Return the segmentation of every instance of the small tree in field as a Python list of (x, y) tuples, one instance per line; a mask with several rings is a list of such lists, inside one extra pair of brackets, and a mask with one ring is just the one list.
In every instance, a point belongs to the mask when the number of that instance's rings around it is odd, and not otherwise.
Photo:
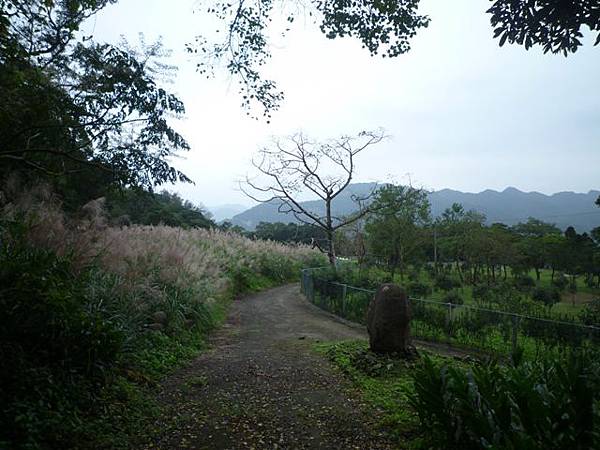
[[(316, 244), (328, 257), (330, 263), (334, 268), (336, 259), (334, 236), (336, 230), (358, 220), (370, 211), (366, 203), (375, 191), (361, 197), (355, 196), (351, 197), (356, 204), (356, 212), (346, 217), (337, 217), (332, 210), (332, 203), (351, 183), (356, 170), (355, 161), (356, 156), (371, 146), (381, 142), (385, 137), (382, 131), (364, 131), (355, 136), (343, 136), (337, 139), (321, 143), (311, 140), (301, 133), (282, 139), (275, 140), (272, 147), (266, 147), (260, 150), (252, 162), (258, 173), (258, 178), (247, 177), (241, 187), (243, 192), (254, 200), (263, 203), (276, 203), (281, 213), (291, 213), (300, 222), (314, 225), (324, 231), (326, 244), (324, 248)], [(305, 193), (315, 194), (323, 203), (323, 209), (309, 209), (301, 203), (300, 198)]]
[(408, 264), (424, 259), (423, 248), (423, 241), (424, 235), (423, 226), (430, 223), (430, 205), (426, 191), (408, 186), (387, 185), (378, 191), (372, 205), (373, 213), (369, 218), (365, 228), (368, 238), (369, 246), (372, 252), (386, 260), (391, 279), (394, 279), (395, 270), (399, 267), (402, 281)]

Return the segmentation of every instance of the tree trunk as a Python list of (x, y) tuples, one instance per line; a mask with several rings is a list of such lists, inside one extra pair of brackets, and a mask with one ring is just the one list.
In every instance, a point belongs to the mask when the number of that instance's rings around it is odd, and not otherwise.
[(539, 283), (540, 279), (540, 269), (537, 267), (535, 267), (536, 277), (536, 278)]
[(335, 250), (334, 246), (333, 233), (331, 230), (327, 230), (327, 239), (328, 241), (327, 254), (330, 265), (335, 269), (336, 265), (336, 259)]
[(328, 242), (327, 253), (328, 259), (330, 264), (335, 271), (336, 267), (336, 258), (334, 244), (334, 236), (332, 220), (331, 215), (331, 198), (327, 198), (325, 202), (326, 202), (326, 223), (327, 227), (326, 232)]

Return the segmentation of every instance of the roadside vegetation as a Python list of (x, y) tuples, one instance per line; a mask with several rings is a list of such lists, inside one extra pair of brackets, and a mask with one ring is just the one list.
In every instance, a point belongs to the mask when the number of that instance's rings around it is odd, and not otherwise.
[(380, 426), (396, 440), (399, 448), (408, 449), (442, 448), (447, 449), (590, 449), (599, 446), (600, 398), (598, 388), (600, 381), (600, 368), (593, 354), (581, 351), (544, 353), (529, 361), (521, 360), (512, 364), (500, 363), (494, 360), (443, 356), (420, 351), (420, 357), (410, 361), (391, 355), (386, 356), (370, 353), (365, 342), (344, 342), (333, 344), (319, 344), (316, 350), (323, 353), (352, 380), (366, 401), (383, 413)]
[(151, 389), (168, 372), (197, 353), (204, 345), (206, 333), (222, 321), (228, 304), (236, 296), (296, 279), (300, 268), (325, 263), (321, 255), (306, 247), (251, 240), (232, 233), (211, 229), (148, 226), (110, 227), (98, 203), (87, 204), (77, 219), (64, 214), (56, 197), (47, 189), (37, 188), (3, 205), (0, 223), (0, 308), (3, 312), (0, 334), (0, 352), (3, 361), (0, 377), (1, 391), (0, 448), (127, 448), (142, 425), (147, 424), (153, 412)]

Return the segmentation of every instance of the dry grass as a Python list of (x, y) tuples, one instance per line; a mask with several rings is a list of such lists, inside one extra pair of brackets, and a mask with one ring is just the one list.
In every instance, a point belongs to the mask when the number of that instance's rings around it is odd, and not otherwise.
[(27, 225), (27, 239), (36, 246), (54, 251), (59, 255), (69, 255), (75, 263), (75, 267), (81, 269), (94, 265), (117, 277), (118, 285), (114, 288), (122, 292), (135, 293), (146, 302), (163, 301), (165, 287), (173, 287), (183, 290), (192, 290), (205, 301), (225, 294), (230, 286), (232, 274), (243, 270), (279, 281), (289, 278), (290, 270), (295, 271), (302, 265), (314, 264), (320, 257), (319, 253), (305, 246), (288, 246), (268, 241), (255, 241), (233, 233), (216, 230), (194, 229), (183, 229), (166, 226), (150, 226), (108, 227), (101, 199), (86, 204), (76, 218), (67, 219), (58, 200), (45, 185), (20, 194), (18, 185), (6, 184), (4, 197), (15, 199), (0, 206), (2, 217), (24, 220)]

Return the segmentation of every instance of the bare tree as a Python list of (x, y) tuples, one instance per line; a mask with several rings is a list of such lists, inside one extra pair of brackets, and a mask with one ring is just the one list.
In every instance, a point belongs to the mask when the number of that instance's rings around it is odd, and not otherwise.
[[(352, 180), (356, 170), (355, 161), (356, 156), (369, 147), (382, 141), (385, 137), (383, 130), (377, 131), (364, 131), (355, 136), (345, 136), (322, 143), (312, 141), (301, 133), (282, 139), (276, 139), (271, 147), (262, 148), (252, 162), (259, 175), (255, 178), (247, 177), (241, 188), (244, 193), (254, 200), (263, 203), (276, 203), (280, 212), (293, 214), (298, 221), (316, 226), (324, 230), (327, 242), (324, 249), (317, 245), (328, 257), (330, 264), (335, 267), (336, 257), (334, 245), (334, 233), (340, 228), (354, 222), (367, 214), (369, 209), (367, 200), (373, 195), (374, 191), (362, 197), (352, 196), (358, 209), (352, 214), (345, 217), (334, 216), (332, 210), (332, 201), (348, 187)], [(324, 202), (324, 211), (308, 210), (298, 198), (307, 193), (312, 193)]]

